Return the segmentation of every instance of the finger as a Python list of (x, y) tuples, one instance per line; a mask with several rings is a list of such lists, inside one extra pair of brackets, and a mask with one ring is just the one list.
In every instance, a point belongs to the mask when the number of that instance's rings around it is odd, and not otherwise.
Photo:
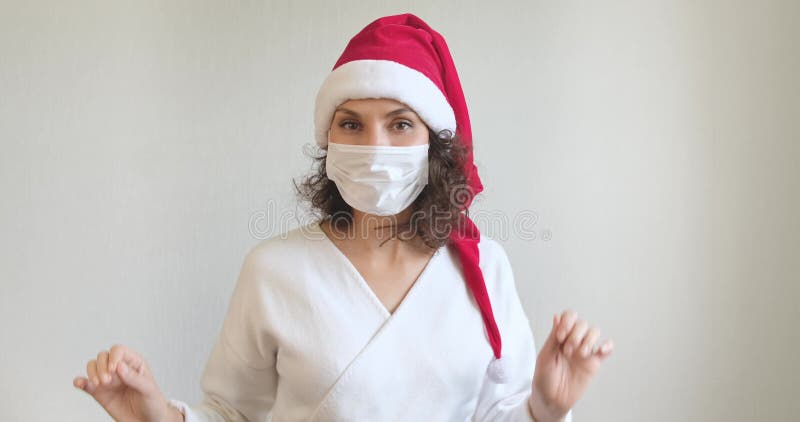
[(601, 346), (597, 348), (596, 354), (603, 356), (605, 356), (610, 355), (613, 350), (613, 341), (609, 339), (604, 342)]
[(88, 380), (87, 378), (78, 376), (73, 379), (73, 385), (77, 388), (86, 391), (87, 386), (88, 384)]
[(551, 330), (548, 336), (542, 346), (541, 351), (557, 350), (558, 344), (556, 337), (556, 333), (558, 328), (558, 316), (556, 313), (553, 318)]
[(142, 393), (149, 393), (152, 386), (151, 384), (144, 374), (139, 372), (128, 366), (127, 362), (123, 361), (117, 365), (117, 373), (123, 383), (128, 386)]
[(116, 368), (119, 363), (123, 361), (126, 362), (129, 367), (137, 371), (141, 371), (141, 368), (144, 362), (143, 358), (138, 353), (123, 345), (115, 345), (110, 348), (108, 367), (110, 372), (116, 372)]
[(572, 356), (573, 352), (577, 350), (583, 339), (583, 338), (588, 330), (588, 323), (584, 320), (578, 320), (574, 325), (565, 342), (564, 347), (564, 351), (567, 356)]
[(595, 344), (601, 333), (599, 328), (595, 326), (592, 326), (584, 337), (580, 345), (580, 356), (585, 358), (589, 356), (594, 350)]
[(108, 384), (112, 380), (112, 376), (109, 374), (108, 367), (108, 360), (109, 352), (104, 350), (99, 352), (97, 356), (96, 361), (97, 372), (98, 378), (101, 384)]
[(87, 373), (88, 384), (88, 388), (92, 390), (99, 385), (99, 380), (97, 376), (96, 364), (96, 360), (93, 359), (88, 362), (86, 367)]
[(94, 396), (95, 393), (98, 387), (90, 382), (89, 379), (85, 378), (81, 378), (78, 382), (79, 385), (83, 391), (92, 396)]
[(567, 335), (572, 329), (574, 324), (577, 319), (577, 313), (571, 310), (567, 310), (562, 313), (560, 320), (559, 328), (558, 332), (557, 337), (559, 344), (563, 343), (567, 337)]

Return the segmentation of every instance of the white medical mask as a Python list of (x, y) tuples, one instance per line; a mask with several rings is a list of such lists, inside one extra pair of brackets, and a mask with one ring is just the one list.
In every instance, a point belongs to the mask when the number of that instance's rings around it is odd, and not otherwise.
[(357, 210), (374, 215), (385, 216), (397, 214), (406, 208), (416, 199), (428, 182), (428, 144), (412, 146), (375, 146), (351, 145), (328, 142), (328, 148), (326, 162), (326, 173), (328, 178), (335, 182), (345, 202)]

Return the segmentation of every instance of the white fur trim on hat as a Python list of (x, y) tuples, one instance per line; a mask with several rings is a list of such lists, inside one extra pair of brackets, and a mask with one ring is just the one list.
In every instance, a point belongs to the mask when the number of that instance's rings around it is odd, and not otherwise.
[(326, 146), (328, 139), (328, 133), (336, 107), (350, 99), (375, 98), (390, 98), (404, 103), (411, 107), (428, 126), (436, 132), (447, 129), (455, 133), (456, 121), (454, 112), (442, 91), (424, 74), (414, 69), (399, 63), (387, 60), (365, 60), (353, 60), (336, 68), (326, 78), (317, 94), (315, 105), (315, 138), (318, 146)]

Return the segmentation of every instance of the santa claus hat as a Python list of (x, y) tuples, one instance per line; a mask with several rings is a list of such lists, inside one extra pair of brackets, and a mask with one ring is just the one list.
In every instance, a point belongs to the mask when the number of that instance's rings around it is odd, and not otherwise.
[[(365, 27), (351, 39), (317, 94), (315, 106), (315, 136), (318, 146), (326, 146), (328, 139), (328, 133), (336, 107), (350, 99), (373, 98), (391, 98), (410, 106), (430, 128), (437, 132), (446, 129), (459, 135), (468, 152), (465, 163), (468, 188), (464, 193), (463, 210), (469, 206), (473, 197), (484, 190), (473, 161), (471, 127), (467, 108), (459, 78), (445, 39), (420, 18), (410, 13), (379, 17)], [(501, 359), (501, 339), (479, 264), (479, 248), (480, 234), (477, 227), (468, 216), (463, 215), (463, 222), (451, 232), (449, 242), (458, 253), (466, 282), (482, 314), (485, 329), (495, 357), (487, 369), (490, 379), (499, 383), (504, 382), (507, 374)]]

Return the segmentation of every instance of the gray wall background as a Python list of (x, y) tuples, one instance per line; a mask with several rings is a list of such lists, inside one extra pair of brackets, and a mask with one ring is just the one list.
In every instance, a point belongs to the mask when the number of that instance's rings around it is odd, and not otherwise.
[(484, 227), (507, 248), (538, 345), (547, 336), (551, 314), (571, 307), (615, 340), (615, 350), (574, 410), (575, 421), (784, 421), (800, 419), (798, 388), (800, 236), (800, 50), (800, 4), (796, 1), (675, 1), (355, 2), (268, 2), (150, 1), (2, 2), (0, 13), (0, 322), (3, 338), (0, 365), (0, 410), (3, 420), (110, 420), (103, 409), (71, 383), (98, 351), (120, 342), (144, 353), (166, 395), (193, 402), (200, 400), (199, 377), (217, 334), (245, 252), (261, 239), (296, 225), (292, 178), (306, 174), (311, 163), (302, 146), (313, 142), (312, 111), (317, 88), (352, 35), (378, 16), (410, 11), (422, 17), (446, 37), (458, 67), (470, 109), (479, 169), (486, 187), (473, 212), (486, 216), (536, 214), (535, 239), (523, 239), (511, 228)]

